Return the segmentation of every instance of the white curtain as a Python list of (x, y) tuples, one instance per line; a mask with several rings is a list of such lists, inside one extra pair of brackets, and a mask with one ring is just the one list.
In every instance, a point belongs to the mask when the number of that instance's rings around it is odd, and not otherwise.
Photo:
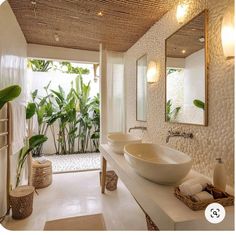
[(125, 118), (124, 95), (124, 66), (123, 53), (108, 52), (107, 55), (107, 80), (108, 108), (107, 112), (108, 116), (108, 132), (123, 132), (125, 129)]

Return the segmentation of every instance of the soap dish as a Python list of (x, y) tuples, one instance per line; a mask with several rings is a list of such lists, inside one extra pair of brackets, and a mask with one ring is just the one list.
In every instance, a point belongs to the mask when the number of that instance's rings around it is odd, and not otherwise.
[(213, 185), (209, 184), (208, 184), (205, 189), (204, 191), (206, 191), (212, 195), (214, 199), (211, 199), (199, 201), (195, 201), (192, 196), (187, 196), (181, 193), (179, 187), (176, 187), (174, 191), (175, 196), (191, 209), (195, 211), (202, 210), (204, 210), (209, 204), (214, 203), (218, 203), (225, 207), (228, 206), (233, 206), (234, 204), (234, 196), (231, 195), (225, 192), (223, 192), (214, 187)]

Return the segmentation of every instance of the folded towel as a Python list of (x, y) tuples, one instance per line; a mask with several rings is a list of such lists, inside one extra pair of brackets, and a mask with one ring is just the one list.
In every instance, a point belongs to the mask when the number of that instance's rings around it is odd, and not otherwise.
[(201, 191), (203, 192), (200, 192), (192, 196), (196, 201), (201, 201), (206, 200), (213, 199), (213, 195), (212, 195), (206, 191)]
[(184, 185), (180, 185), (179, 188), (181, 192), (185, 195), (193, 195), (198, 193), (202, 191), (203, 189), (202, 185), (200, 184), (196, 184), (190, 185), (184, 184), (186, 185), (182, 184)]
[(10, 102), (11, 122), (11, 126), (10, 130), (11, 134), (11, 151), (12, 155), (16, 154), (24, 145), (24, 141), (27, 134), (26, 131), (26, 121), (25, 106), (13, 101), (14, 102)]
[(210, 181), (203, 177), (197, 177), (190, 179), (186, 181), (180, 185), (179, 186), (180, 191), (185, 195), (193, 195), (200, 192), (205, 189), (205, 188), (210, 182)]
[(206, 184), (210, 184), (210, 181), (207, 179), (201, 176), (199, 177), (192, 178), (188, 180), (187, 180), (180, 185), (186, 185), (201, 184), (203, 188), (203, 189), (208, 185)]

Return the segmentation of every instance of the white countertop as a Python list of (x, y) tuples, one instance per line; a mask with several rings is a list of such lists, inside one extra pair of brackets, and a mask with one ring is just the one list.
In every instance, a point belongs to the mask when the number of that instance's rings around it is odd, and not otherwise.
[[(123, 155), (116, 154), (111, 150), (107, 144), (105, 144), (100, 146), (101, 155), (105, 158), (115, 171), (119, 177), (126, 186), (130, 192), (153, 221), (157, 225), (160, 230), (234, 230), (234, 206), (225, 207), (226, 213), (225, 219), (219, 224), (211, 224), (205, 219), (204, 210), (198, 211), (193, 211), (178, 199), (174, 195), (174, 186), (167, 186), (154, 183), (138, 175), (128, 164)], [(200, 174), (192, 170), (190, 172), (184, 180), (191, 178)], [(231, 194), (233, 189), (228, 188)]]

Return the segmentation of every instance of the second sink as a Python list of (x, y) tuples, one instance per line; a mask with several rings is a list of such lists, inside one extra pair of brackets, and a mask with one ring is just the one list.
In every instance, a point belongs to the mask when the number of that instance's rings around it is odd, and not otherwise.
[(120, 132), (116, 132), (112, 133), (109, 133), (107, 136), (108, 144), (110, 147), (115, 153), (122, 154), (124, 153), (124, 147), (126, 144), (135, 143), (141, 143), (142, 139), (134, 136), (133, 135)]

